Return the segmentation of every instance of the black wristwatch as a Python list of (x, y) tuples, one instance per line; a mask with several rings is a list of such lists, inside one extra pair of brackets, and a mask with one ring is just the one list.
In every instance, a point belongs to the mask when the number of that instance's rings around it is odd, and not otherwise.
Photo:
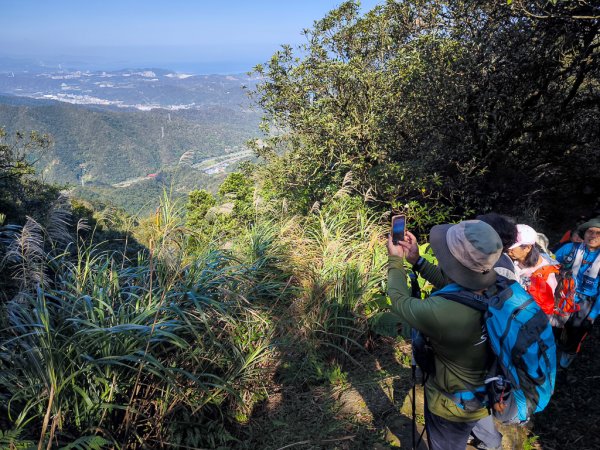
[(419, 272), (422, 268), (423, 264), (425, 263), (425, 259), (423, 257), (419, 257), (419, 258), (415, 264), (413, 264), (412, 268), (414, 272)]

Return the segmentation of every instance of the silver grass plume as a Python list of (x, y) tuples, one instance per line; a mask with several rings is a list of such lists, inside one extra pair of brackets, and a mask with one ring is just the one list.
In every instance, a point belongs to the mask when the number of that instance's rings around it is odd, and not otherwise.
[(82, 218), (80, 218), (77, 223), (76, 227), (76, 231), (77, 235), (79, 235), (83, 232), (87, 232), (91, 230), (91, 226), (88, 223), (86, 219)]
[(260, 208), (263, 205), (264, 201), (264, 200), (260, 195), (257, 190), (258, 189), (255, 189), (253, 195), (253, 207), (256, 209)]
[(9, 248), (13, 242), (19, 235), (21, 231), (21, 227), (17, 225), (11, 224), (0, 226), (0, 270), (3, 270), (7, 263), (9, 263), (7, 252)]
[(21, 291), (30, 291), (39, 286), (45, 284), (45, 268), (46, 254), (44, 250), (44, 231), (41, 225), (32, 218), (28, 216), (25, 224), (19, 232), (15, 233), (14, 238), (9, 245), (5, 256), (3, 262), (13, 269), (13, 276), (19, 283)]
[(104, 227), (115, 227), (119, 225), (115, 219), (116, 213), (115, 208), (109, 206), (102, 211), (96, 212), (94, 216), (96, 220), (97, 225)]
[(381, 220), (386, 221), (387, 221), (391, 220), (392, 212), (388, 210), (388, 211), (383, 212), (381, 216)]
[(334, 198), (337, 198), (345, 196), (350, 194), (353, 188), (353, 175), (352, 171), (348, 171), (345, 175), (342, 184), (341, 188), (338, 190), (334, 196)]
[(64, 248), (70, 244), (73, 240), (69, 229), (72, 216), (69, 199), (62, 194), (51, 206), (47, 215), (47, 221), (46, 232), (51, 245), (55, 248)]
[(363, 193), (363, 199), (365, 203), (366, 203), (377, 200), (375, 199), (377, 198), (373, 195), (373, 191), (372, 187), (369, 187), (365, 193)]

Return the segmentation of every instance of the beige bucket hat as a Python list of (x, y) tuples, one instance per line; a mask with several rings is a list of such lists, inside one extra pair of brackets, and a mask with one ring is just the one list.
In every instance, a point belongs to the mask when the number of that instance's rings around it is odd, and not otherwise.
[(440, 266), (444, 273), (456, 283), (470, 290), (476, 290), (485, 289), (496, 282), (496, 273), (493, 268), (502, 253), (502, 243), (500, 237), (492, 227), (486, 223), (478, 220), (469, 220), (454, 224), (437, 225), (430, 230), (430, 243)]

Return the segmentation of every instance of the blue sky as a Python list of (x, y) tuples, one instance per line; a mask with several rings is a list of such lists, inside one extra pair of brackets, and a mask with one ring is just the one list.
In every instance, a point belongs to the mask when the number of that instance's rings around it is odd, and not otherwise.
[[(248, 70), (257, 63), (266, 61), (281, 44), (297, 44), (303, 42), (302, 29), (311, 27), (312, 23), (340, 4), (341, 0), (97, 0), (0, 0), (0, 56), (33, 58), (51, 63), (81, 64), (93, 68), (162, 67), (183, 71), (208, 72), (239, 72)], [(367, 11), (383, 0), (361, 0), (362, 12)]]

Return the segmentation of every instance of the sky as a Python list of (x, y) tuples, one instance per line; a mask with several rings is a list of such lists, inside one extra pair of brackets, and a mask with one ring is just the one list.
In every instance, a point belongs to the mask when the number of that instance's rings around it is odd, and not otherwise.
[[(247, 71), (257, 64), (266, 61), (283, 44), (297, 45), (305, 41), (301, 32), (341, 3), (340, 0), (7, 0), (0, 0), (0, 57), (32, 59), (50, 64), (78, 65), (82, 68), (95, 69), (108, 69), (153, 67), (200, 73), (237, 73)], [(366, 12), (384, 0), (361, 0), (361, 11)]]

